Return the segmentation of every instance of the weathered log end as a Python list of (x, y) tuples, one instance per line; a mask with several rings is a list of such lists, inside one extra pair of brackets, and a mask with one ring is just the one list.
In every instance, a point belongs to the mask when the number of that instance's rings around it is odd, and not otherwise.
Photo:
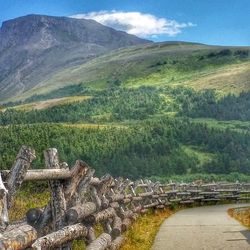
[(110, 246), (110, 250), (116, 250), (120, 248), (124, 240), (124, 236), (120, 236), (118, 237), (113, 241), (112, 242)]
[(67, 211), (65, 217), (66, 215), (66, 221), (70, 222), (68, 223), (73, 223), (80, 222), (83, 218), (87, 217), (96, 212), (96, 205), (92, 202), (86, 202), (85, 204), (79, 205), (73, 207), (68, 210)]
[(122, 232), (124, 232), (128, 230), (132, 223), (132, 222), (129, 218), (125, 218), (122, 222), (122, 227), (121, 225)]
[(32, 226), (28, 225), (23, 225), (9, 231), (7, 230), (2, 234), (0, 236), (0, 249), (3, 250), (16, 250), (25, 249), (31, 245), (36, 239), (37, 237), (37, 232)]
[(16, 159), (22, 159), (28, 162), (29, 163), (30, 163), (34, 160), (36, 159), (35, 150), (31, 148), (24, 145), (23, 145), (19, 151), (18, 155), (17, 155)]
[(113, 226), (111, 234), (113, 239), (114, 239), (119, 236), (120, 236), (122, 229), (121, 230), (122, 222), (122, 221), (120, 217), (116, 216), (115, 216), (113, 220)]
[(100, 236), (89, 245), (87, 246), (86, 250), (104, 250), (108, 247), (109, 247), (111, 243), (111, 239), (112, 240), (110, 235), (106, 233), (102, 233)]
[(26, 220), (28, 224), (33, 226), (34, 225), (38, 222), (43, 213), (42, 209), (37, 208), (33, 208), (29, 210), (28, 211), (26, 214)]
[(58, 156), (58, 152), (56, 148), (50, 148), (44, 151), (44, 155), (45, 159), (46, 167), (53, 169), (53, 168), (58, 169), (60, 168), (59, 160)]
[(65, 217), (66, 221), (71, 224), (72, 224), (78, 221), (78, 214), (76, 210), (74, 209), (70, 209), (66, 212)]

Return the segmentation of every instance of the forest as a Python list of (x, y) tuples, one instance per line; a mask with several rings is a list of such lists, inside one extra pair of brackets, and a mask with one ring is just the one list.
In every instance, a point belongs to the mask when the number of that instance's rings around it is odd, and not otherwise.
[(231, 94), (218, 98), (214, 90), (195, 91), (190, 88), (180, 88), (162, 87), (158, 88), (152, 87), (141, 87), (136, 89), (120, 88), (116, 88), (100, 91), (84, 92), (93, 97), (85, 101), (61, 105), (41, 110), (21, 111), (13, 108), (9, 108), (4, 112), (0, 113), (0, 125), (17, 124), (25, 124), (47, 122), (69, 122), (73, 123), (78, 122), (89, 122), (93, 123), (116, 122), (135, 120), (143, 120), (157, 114), (165, 114), (171, 112), (175, 112), (177, 116), (184, 116), (194, 118), (202, 117), (209, 118), (213, 118), (219, 120), (233, 120), (250, 121), (250, 92), (243, 92), (238, 95)]
[[(190, 173), (206, 173), (227, 174), (231, 172), (237, 172), (246, 174), (250, 174), (249, 164), (250, 144), (250, 135), (231, 131), (226, 131), (215, 129), (209, 129), (206, 125), (193, 123), (187, 119), (159, 118), (157, 119), (143, 121), (129, 127), (115, 127), (85, 128), (67, 127), (57, 124), (12, 125), (0, 128), (0, 139), (2, 143), (0, 146), (0, 165), (4, 168), (9, 168), (20, 146), (25, 143), (33, 147), (37, 150), (38, 157), (34, 164), (34, 167), (43, 167), (42, 152), (45, 148), (52, 147), (58, 148), (62, 160), (66, 161), (72, 165), (76, 159), (82, 159), (87, 162), (96, 169), (99, 175), (108, 172), (116, 176), (124, 176), (134, 178), (146, 176), (170, 176), (176, 174), (180, 175)], [(188, 154), (183, 148), (183, 145), (193, 148), (199, 149), (199, 151), (208, 152), (213, 156), (210, 160), (201, 165), (197, 156)]]
[[(96, 169), (98, 175), (108, 172), (115, 176), (124, 176), (132, 178), (137, 178), (147, 176), (166, 176), (192, 174), (224, 174), (235, 173), (250, 174), (250, 134), (248, 130), (236, 131), (211, 127), (201, 122), (193, 122), (193, 118), (213, 118), (219, 120), (229, 120), (250, 121), (250, 92), (233, 95), (218, 96), (214, 90), (195, 91), (189, 88), (154, 87), (126, 88), (118, 87), (106, 90), (86, 92), (91, 98), (81, 101), (55, 106), (40, 110), (18, 110), (18, 106), (8, 108), (0, 114), (0, 168), (9, 168), (20, 146), (24, 144), (34, 147), (38, 153), (38, 157), (34, 164), (35, 169), (43, 167), (42, 152), (45, 148), (54, 147), (58, 148), (62, 159), (72, 165), (76, 159), (83, 159)], [(87, 122), (90, 126), (84, 126)]]
[(202, 117), (213, 118), (219, 120), (233, 120), (250, 121), (250, 92), (243, 92), (238, 95), (230, 94), (223, 97), (218, 100), (217, 99), (215, 91), (211, 90), (207, 90), (197, 94), (194, 93), (190, 94), (187, 93), (182, 99), (178, 100), (181, 105), (181, 114), (191, 117)]

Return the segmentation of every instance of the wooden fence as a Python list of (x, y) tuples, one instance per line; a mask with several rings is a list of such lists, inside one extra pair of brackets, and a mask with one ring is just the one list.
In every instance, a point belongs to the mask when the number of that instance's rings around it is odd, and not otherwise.
[[(122, 233), (127, 230), (140, 214), (146, 213), (150, 209), (163, 209), (173, 204), (189, 204), (196, 203), (201, 205), (209, 202), (249, 200), (250, 188), (250, 183), (211, 183), (207, 184), (201, 183), (171, 183), (163, 184), (146, 180), (133, 181), (121, 178), (114, 178), (108, 174), (100, 178), (94, 177), (94, 170), (84, 162), (78, 159), (72, 168), (68, 168), (68, 164), (59, 162), (57, 150), (53, 148), (45, 151), (45, 170), (28, 170), (35, 157), (35, 151), (27, 147), (22, 146), (10, 171), (2, 171), (0, 178), (0, 249), (71, 249), (73, 240), (78, 239), (84, 240), (87, 246), (87, 250), (118, 249), (122, 243), (123, 239)], [(48, 180), (51, 193), (50, 201), (44, 208), (33, 208), (26, 212), (26, 218), (20, 221), (10, 223), (8, 217), (8, 210), (12, 207), (15, 194), (24, 181)], [(95, 224), (101, 224), (104, 231), (96, 238), (94, 228)]]

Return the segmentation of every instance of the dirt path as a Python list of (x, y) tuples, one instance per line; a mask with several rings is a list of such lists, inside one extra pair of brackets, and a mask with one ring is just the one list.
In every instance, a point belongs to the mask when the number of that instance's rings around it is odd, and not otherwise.
[(235, 204), (227, 205), (209, 206), (187, 209), (181, 211), (166, 220), (162, 225), (156, 237), (152, 250), (211, 250), (219, 250), (223, 249), (228, 250), (250, 250), (250, 231), (245, 227), (241, 225), (227, 214), (227, 209), (231, 207), (235, 207), (250, 206), (250, 202), (249, 204)]

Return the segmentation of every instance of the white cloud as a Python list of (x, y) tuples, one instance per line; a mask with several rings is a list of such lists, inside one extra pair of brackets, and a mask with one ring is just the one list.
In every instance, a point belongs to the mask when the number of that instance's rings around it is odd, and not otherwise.
[(130, 34), (136, 35), (142, 37), (149, 37), (153, 38), (159, 35), (175, 36), (180, 33), (181, 33), (182, 29), (195, 26), (196, 25), (190, 22), (184, 23), (180, 23), (175, 20), (169, 20), (165, 18), (159, 18), (155, 16), (150, 14), (146, 14), (138, 12), (126, 12), (118, 11), (112, 10), (114, 11), (106, 11), (92, 12), (85, 14), (77, 14), (70, 17), (76, 18), (83, 19), (81, 18), (88, 19), (92, 19), (104, 25), (112, 27), (119, 30), (122, 30)]

